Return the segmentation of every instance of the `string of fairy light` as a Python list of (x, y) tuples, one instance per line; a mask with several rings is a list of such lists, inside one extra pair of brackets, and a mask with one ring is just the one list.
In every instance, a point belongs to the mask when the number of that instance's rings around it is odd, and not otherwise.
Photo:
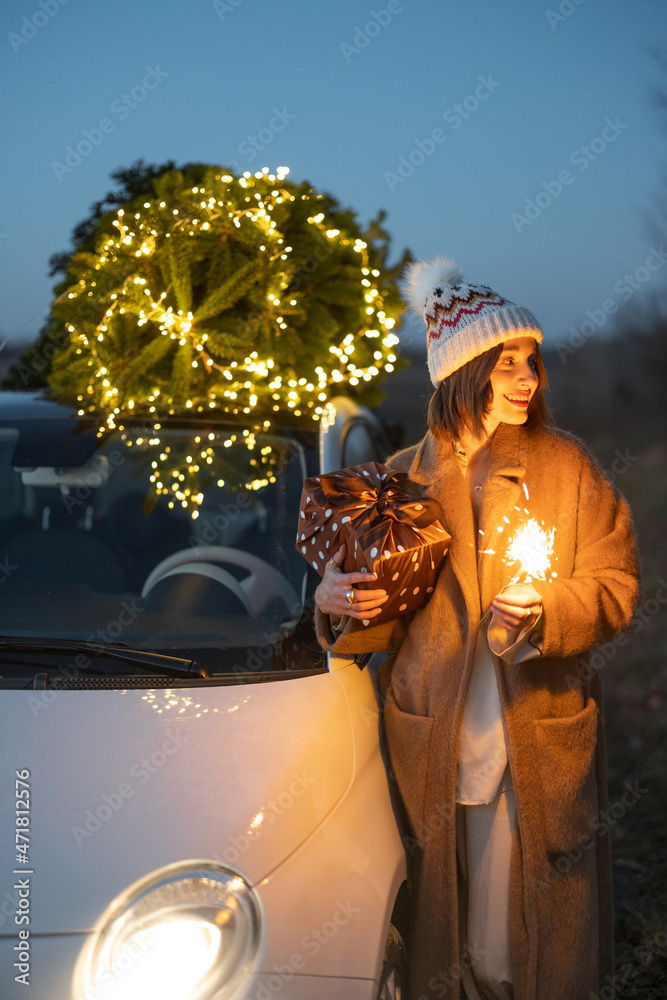
[[(187, 469), (170, 468), (170, 450), (160, 442), (161, 420), (180, 412), (245, 415), (254, 430), (242, 435), (249, 450), (257, 451), (254, 461), (269, 472), (250, 481), (249, 488), (258, 489), (270, 479), (271, 449), (257, 449), (256, 431), (269, 429), (274, 414), (287, 412), (319, 422), (332, 392), (343, 384), (358, 386), (394, 369), (398, 339), (393, 330), (396, 320), (385, 311), (379, 269), (373, 267), (367, 243), (336, 228), (321, 209), (306, 218), (318, 232), (322, 242), (333, 249), (349, 247), (358, 261), (359, 302), (363, 321), (329, 348), (329, 363), (316, 364), (308, 375), (291, 367), (289, 358), (249, 350), (244, 359), (226, 360), (212, 347), (205, 327), (212, 314), (198, 318), (198, 311), (178, 309), (172, 284), (159, 289), (160, 272), (151, 261), (155, 254), (169, 248), (166, 241), (216, 232), (220, 227), (253, 228), (253, 237), (260, 233), (259, 253), (266, 254), (267, 286), (263, 313), (277, 333), (288, 329), (290, 318), (308, 308), (300, 288), (290, 290), (293, 248), (287, 244), (274, 217), (277, 208), (301, 197), (319, 210), (318, 195), (312, 190), (299, 194), (283, 184), (289, 168), (282, 168), (271, 174), (267, 168), (237, 178), (222, 172), (209, 177), (207, 183), (193, 186), (174, 208), (165, 197), (146, 200), (138, 210), (119, 208), (113, 224), (116, 233), (105, 238), (90, 269), (56, 301), (71, 300), (72, 313), (78, 301), (96, 297), (103, 311), (96, 321), (69, 320), (67, 327), (76, 355), (88, 354), (89, 381), (77, 395), (79, 416), (99, 413), (105, 417), (103, 431), (123, 428), (128, 415), (147, 412), (155, 421), (152, 433), (141, 440), (156, 449), (152, 478), (157, 494), (164, 493), (196, 514), (202, 490), (184, 483), (215, 463), (214, 445), (203, 443), (197, 454), (188, 456)], [(144, 394), (129, 395), (123, 380), (125, 359), (118, 358), (113, 325), (123, 316), (122, 323), (135, 322), (138, 331), (150, 323), (158, 334), (191, 353), (191, 365), (199, 378), (199, 388), (178, 404), (165, 386), (154, 379)]]
[(166, 495), (169, 508), (180, 506), (188, 510), (193, 518), (197, 518), (205, 496), (201, 481), (201, 472), (206, 475), (205, 489), (208, 485), (237, 488), (240, 484), (234, 480), (227, 482), (217, 474), (215, 467), (216, 448), (225, 449), (235, 446), (245, 448), (249, 452), (248, 463), (250, 472), (241, 485), (248, 491), (258, 491), (276, 481), (276, 473), (279, 463), (278, 456), (268, 437), (260, 435), (259, 439), (254, 431), (244, 428), (237, 431), (198, 433), (188, 444), (182, 462), (175, 456), (171, 445), (160, 439), (161, 424), (155, 423), (152, 436), (133, 431), (131, 427), (121, 427), (121, 436), (129, 448), (152, 447), (156, 449), (155, 457), (151, 462), (152, 471), (149, 477), (157, 495)]

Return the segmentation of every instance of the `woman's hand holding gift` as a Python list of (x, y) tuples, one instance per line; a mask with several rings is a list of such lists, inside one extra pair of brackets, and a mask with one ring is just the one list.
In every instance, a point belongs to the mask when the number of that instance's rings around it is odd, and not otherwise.
[(367, 582), (377, 579), (376, 574), (359, 572), (343, 573), (340, 569), (345, 557), (346, 546), (342, 545), (326, 565), (322, 579), (315, 592), (315, 600), (322, 613), (330, 615), (346, 615), (359, 619), (371, 619), (381, 613), (381, 607), (388, 599), (385, 590), (357, 590), (354, 585), (363, 582)]

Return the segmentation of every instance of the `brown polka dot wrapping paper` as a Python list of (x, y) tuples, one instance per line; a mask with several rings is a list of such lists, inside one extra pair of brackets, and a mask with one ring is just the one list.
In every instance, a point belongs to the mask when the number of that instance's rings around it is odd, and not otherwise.
[(405, 473), (396, 472), (381, 464), (373, 462), (306, 479), (301, 497), (296, 548), (322, 577), (327, 562), (343, 543), (347, 546), (342, 572), (377, 573), (377, 580), (355, 584), (355, 589), (383, 589), (389, 594), (380, 614), (372, 619), (374, 625), (417, 610), (429, 599), (452, 538), (440, 521), (441, 512), (436, 500), (420, 495), (420, 488), (411, 482)]

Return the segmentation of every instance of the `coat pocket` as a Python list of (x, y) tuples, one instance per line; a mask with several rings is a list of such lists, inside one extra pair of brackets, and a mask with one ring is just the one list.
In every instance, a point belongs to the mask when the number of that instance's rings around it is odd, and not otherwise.
[(597, 811), (597, 795), (595, 773), (595, 752), (597, 740), (598, 709), (594, 699), (588, 698), (583, 709), (574, 716), (534, 720), (535, 736), (541, 789), (544, 841), (547, 852), (563, 853), (594, 833)]
[(386, 699), (384, 710), (384, 725), (392, 768), (414, 833), (418, 835), (423, 818), (430, 746), (434, 721), (433, 717), (420, 716), (407, 713), (398, 708), (391, 697)]

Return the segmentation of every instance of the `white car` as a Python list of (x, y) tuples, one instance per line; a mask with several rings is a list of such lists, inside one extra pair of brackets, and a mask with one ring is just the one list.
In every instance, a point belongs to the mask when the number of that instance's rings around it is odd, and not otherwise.
[(305, 476), (381, 457), (373, 414), (344, 399), (335, 401), (318, 432), (295, 426), (266, 434), (266, 449), (281, 457), (270, 482), (232, 491), (221, 479), (203, 489), (196, 520), (166, 493), (155, 502), (151, 481), (157, 454), (183, 455), (205, 440), (241, 483), (263, 439), (251, 451), (239, 425), (203, 417), (162, 426), (158, 449), (154, 431), (139, 421), (99, 438), (96, 422), (38, 395), (0, 393), (0, 979), (2, 1000), (271, 1000), (373, 1000), (400, 996), (405, 987), (406, 865), (378, 739), (378, 713), (371, 672), (353, 661), (326, 657), (316, 643), (312, 623), (312, 591), (318, 579), (294, 547), (300, 490)]

